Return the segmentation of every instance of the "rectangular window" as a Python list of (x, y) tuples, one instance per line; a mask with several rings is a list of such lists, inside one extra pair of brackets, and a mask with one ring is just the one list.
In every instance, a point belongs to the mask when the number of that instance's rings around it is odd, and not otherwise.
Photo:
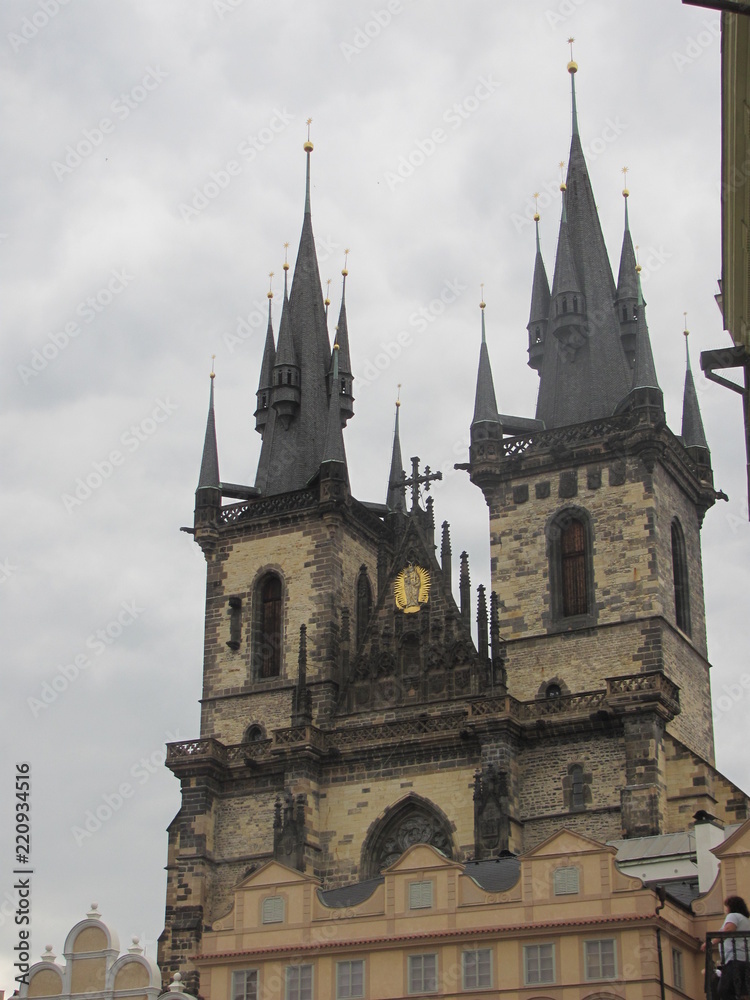
[(337, 983), (336, 992), (337, 1000), (352, 1000), (364, 997), (364, 960), (352, 960), (337, 962)]
[(525, 981), (527, 985), (532, 985), (546, 983), (553, 983), (555, 979), (554, 958), (554, 945), (550, 944), (524, 946)]
[(257, 1000), (258, 990), (258, 973), (256, 969), (248, 970), (234, 971), (232, 974), (232, 996), (233, 1000)]
[(684, 990), (683, 956), (680, 950), (673, 948), (672, 953), (673, 983), (675, 988), (679, 990)]
[(468, 990), (492, 987), (492, 953), (490, 948), (485, 949), (465, 950), (462, 955), (463, 977), (463, 989)]
[(437, 993), (437, 954), (424, 954), (422, 955), (411, 955), (408, 959), (408, 994)]
[(312, 964), (306, 964), (302, 965), (286, 966), (286, 989), (285, 1000), (312, 1000), (312, 991), (313, 969)]
[(433, 906), (433, 880), (426, 880), (424, 881), (412, 882), (409, 886), (409, 905), (410, 909), (429, 908)]
[(585, 969), (586, 980), (614, 979), (616, 975), (615, 943), (614, 939), (598, 939), (600, 940), (584, 941)]
[(267, 924), (283, 922), (284, 918), (284, 899), (280, 896), (273, 896), (264, 899), (262, 905), (262, 923)]
[(578, 867), (569, 866), (558, 868), (554, 872), (554, 895), (577, 894), (579, 891), (579, 872)]

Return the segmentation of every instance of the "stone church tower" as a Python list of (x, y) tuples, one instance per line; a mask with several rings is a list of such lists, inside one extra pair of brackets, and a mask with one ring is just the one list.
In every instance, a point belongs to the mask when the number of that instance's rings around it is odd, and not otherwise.
[(493, 592), (478, 588), (475, 642), (468, 557), (461, 554), (459, 600), (451, 592), (452, 554), (449, 526), (443, 523), (438, 559), (429, 467), (403, 472), (397, 407), (391, 467), (382, 503), (362, 502), (351, 496), (342, 430), (355, 411), (345, 291), (332, 348), (311, 226), (309, 141), (305, 213), (291, 288), (286, 283), (277, 338), (269, 322), (257, 393), (256, 426), (263, 440), (254, 487), (221, 483), (214, 420), (213, 381), (192, 533), (207, 558), (207, 584), (201, 730), (199, 739), (169, 745), (167, 763), (182, 784), (182, 805), (169, 830), (167, 906), (159, 959), (165, 977), (179, 970), (190, 993), (200, 984), (188, 957), (198, 950), (203, 931), (229, 911), (235, 885), (271, 857), (322, 879), (327, 889), (373, 879), (414, 843), (430, 843), (455, 861), (528, 851), (562, 826), (601, 841), (686, 829), (699, 808), (729, 822), (746, 817), (747, 798), (715, 770), (700, 551), (700, 522), (715, 498), (708, 450), (688, 363), (682, 435), (666, 427), (627, 214), (618, 281), (613, 279), (580, 142), (573, 89), (573, 134), (551, 290), (537, 240), (529, 332), (529, 363), (541, 375), (536, 419), (498, 413), (482, 311), (482, 334), (468, 473), (488, 501)]

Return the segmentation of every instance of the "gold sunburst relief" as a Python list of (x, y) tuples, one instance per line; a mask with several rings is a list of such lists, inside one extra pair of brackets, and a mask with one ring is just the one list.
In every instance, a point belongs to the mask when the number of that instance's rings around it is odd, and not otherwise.
[(397, 576), (394, 585), (394, 594), (397, 607), (405, 613), (414, 613), (419, 611), (421, 606), (428, 602), (431, 583), (429, 571), (422, 567), (409, 563)]

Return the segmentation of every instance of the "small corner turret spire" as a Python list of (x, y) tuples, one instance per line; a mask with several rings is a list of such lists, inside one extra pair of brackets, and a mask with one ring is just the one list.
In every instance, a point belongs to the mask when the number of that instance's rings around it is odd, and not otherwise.
[(335, 384), (333, 375), (334, 355), (338, 354), (338, 390), (340, 394), (340, 412), (343, 427), (353, 414), (353, 393), (352, 388), (353, 378), (351, 366), (345, 295), (346, 291), (346, 280), (349, 273), (347, 267), (348, 257), (350, 250), (346, 248), (344, 266), (341, 271), (342, 277), (342, 295), (339, 319), (336, 329), (328, 378), (328, 395), (332, 398)]
[(210, 377), (210, 392), (209, 405), (202, 458), (199, 477), (198, 490), (209, 489), (220, 489), (220, 483), (217, 442), (216, 438), (214, 404), (214, 388), (215, 374), (214, 365), (215, 355), (212, 355), (212, 363)]
[(268, 417), (271, 412), (270, 405), (273, 380), (273, 372), (276, 356), (272, 322), (272, 308), (273, 292), (272, 287), (274, 272), (269, 272), (268, 311), (268, 325), (258, 386), (256, 394), (257, 404), (255, 413), (256, 423), (256, 429), (262, 436), (268, 423)]
[(573, 58), (573, 44), (575, 40), (572, 36), (567, 40), (570, 47), (570, 60), (568, 63), (567, 68), (571, 78), (572, 125), (572, 135), (578, 135), (578, 125), (575, 86), (575, 75), (578, 69), (578, 65)]
[(695, 448), (704, 449), (707, 453), (709, 449), (705, 434), (691, 367), (689, 345), (689, 331), (687, 327), (687, 313), (684, 313), (685, 322), (683, 333), (685, 339), (686, 361), (686, 370), (684, 390), (681, 437), (686, 448)]
[(539, 372), (542, 364), (550, 309), (550, 292), (548, 279), (541, 251), (538, 203), (538, 193), (534, 193), (535, 209), (534, 218), (536, 238), (536, 249), (529, 320), (527, 324), (528, 342), (529, 366)]
[(342, 432), (342, 426), (340, 408), (339, 345), (334, 343), (333, 354), (333, 381), (328, 413), (328, 421), (321, 465), (321, 501), (330, 500), (345, 500), (349, 493), (349, 485), (347, 463)]
[(472, 423), (472, 428), (481, 423), (488, 423), (499, 424), (499, 419), (493, 378), (486, 339), (485, 316), (486, 304), (484, 300), (482, 284), (482, 298), (479, 305), (481, 314), (481, 339), (480, 352), (475, 399), (475, 408)]
[(395, 405), (395, 417), (392, 453), (386, 501), (386, 506), (389, 512), (406, 513), (405, 492), (400, 484), (406, 477), (403, 467), (400, 440), (399, 418), (400, 406), (400, 393), (401, 385), (399, 382), (397, 398)]

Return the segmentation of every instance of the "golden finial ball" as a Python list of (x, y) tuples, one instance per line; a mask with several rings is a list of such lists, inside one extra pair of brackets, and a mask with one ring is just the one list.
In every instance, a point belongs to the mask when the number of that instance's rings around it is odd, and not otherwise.
[(690, 330), (686, 329), (683, 331), (683, 335), (687, 338), (689, 335), (689, 331)]
[(273, 292), (271, 291), (270, 290), (267, 294), (267, 297), (269, 300), (273, 298), (274, 296)]
[(341, 272), (342, 276), (346, 277), (348, 274), (349, 273), (347, 268), (343, 268)]
[(642, 266), (640, 264), (636, 264), (635, 270), (639, 275), (642, 270)]
[(324, 301), (325, 306), (329, 306), (330, 304), (330, 300), (327, 296)]
[(211, 380), (215, 379), (215, 372), (212, 371), (210, 374), (210, 378)]
[(481, 301), (479, 305), (480, 309), (484, 310), (486, 307), (486, 303), (483, 301)]
[(624, 198), (628, 198), (629, 196), (629, 189), (625, 188), (622, 190), (622, 194)]
[(533, 217), (534, 221), (536, 222), (540, 221), (540, 214), (537, 212), (536, 211)]
[(314, 148), (313, 144), (309, 139), (304, 142), (303, 148), (306, 153), (312, 152)]
[(559, 188), (561, 192), (565, 192), (567, 190), (567, 186), (565, 182), (560, 183), (560, 188)]
[(397, 400), (395, 404), (397, 408), (399, 408), (401, 404), (399, 400)]
[(576, 73), (578, 69), (578, 64), (572, 59), (567, 65), (567, 70), (571, 75)]
[(283, 265), (282, 264), (283, 268), (284, 271), (288, 271), (290, 266), (288, 263), (288, 262), (285, 261)]

